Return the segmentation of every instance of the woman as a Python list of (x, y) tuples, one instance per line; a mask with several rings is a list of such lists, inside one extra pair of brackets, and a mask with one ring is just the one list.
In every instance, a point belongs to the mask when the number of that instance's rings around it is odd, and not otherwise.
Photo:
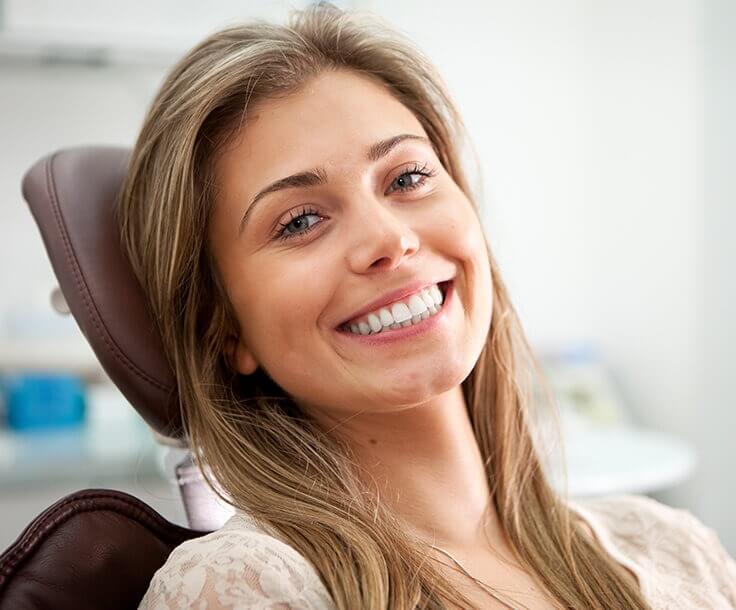
[(639, 496), (614, 496), (576, 504), (565, 502), (547, 482), (535, 438), (526, 377), (536, 366), (482, 231), (478, 212), (459, 161), (463, 125), (438, 74), (417, 50), (378, 21), (346, 14), (327, 3), (293, 14), (288, 27), (259, 23), (230, 27), (205, 39), (175, 66), (152, 103), (134, 150), (118, 210), (123, 245), (145, 290), (178, 380), (186, 438), (211, 486), (237, 510), (222, 529), (177, 547), (154, 577), (140, 608), (412, 609), (417, 608), (725, 608), (736, 603), (736, 567), (711, 531), (690, 514)]

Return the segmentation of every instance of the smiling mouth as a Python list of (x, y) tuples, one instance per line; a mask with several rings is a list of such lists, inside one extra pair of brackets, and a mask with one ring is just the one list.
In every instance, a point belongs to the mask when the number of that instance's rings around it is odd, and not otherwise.
[[(394, 321), (387, 324), (385, 319), (376, 315), (371, 315), (373, 326), (363, 320), (360, 325), (343, 323), (336, 328), (337, 331), (348, 334), (367, 335), (375, 335), (389, 332), (410, 326), (416, 326), (428, 318), (431, 318), (439, 314), (446, 300), (449, 288), (453, 284), (454, 278), (446, 281), (437, 283), (436, 286), (441, 296), (441, 301), (437, 304), (429, 306), (420, 314), (414, 314), (410, 317), (399, 322)], [(391, 316), (393, 304), (379, 309), (384, 310)], [(398, 302), (406, 304), (407, 299), (412, 297), (408, 297)], [(432, 302), (431, 297), (427, 297), (431, 299), (427, 302)], [(419, 291), (414, 294), (418, 294), (423, 291)]]

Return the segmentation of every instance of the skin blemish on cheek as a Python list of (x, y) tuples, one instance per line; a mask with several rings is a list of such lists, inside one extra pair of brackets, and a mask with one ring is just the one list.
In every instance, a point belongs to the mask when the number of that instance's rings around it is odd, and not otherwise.
[(370, 444), (372, 444), (374, 445), (378, 442), (374, 439), (369, 439)]

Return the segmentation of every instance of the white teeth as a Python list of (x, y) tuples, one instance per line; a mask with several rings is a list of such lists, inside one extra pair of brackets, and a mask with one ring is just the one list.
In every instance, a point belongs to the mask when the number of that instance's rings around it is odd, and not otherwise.
[(427, 310), (427, 306), (424, 302), (419, 295), (416, 294), (411, 296), (408, 303), (408, 307), (412, 315), (413, 316), (420, 315)]
[(379, 317), (374, 314), (370, 314), (368, 317), (368, 323), (370, 326), (372, 332), (376, 333), (382, 330), (383, 325)]
[(443, 301), (443, 296), (437, 285), (432, 285), (429, 290), (431, 296), (433, 297), (435, 305), (441, 305)]
[(393, 318), (395, 322), (399, 324), (403, 322), (411, 319), (412, 315), (407, 305), (402, 302), (398, 302), (393, 305), (391, 309), (391, 313)]
[(344, 329), (350, 332), (363, 335), (374, 334), (390, 329), (394, 330), (418, 323), (437, 313), (441, 308), (444, 299), (441, 291), (436, 284), (411, 296), (407, 302), (396, 302), (389, 308), (381, 308), (378, 312), (369, 314), (366, 319), (357, 323), (346, 324)]
[(381, 323), (383, 327), (389, 326), (393, 323), (393, 319), (387, 309), (384, 308), (379, 311), (379, 315)]

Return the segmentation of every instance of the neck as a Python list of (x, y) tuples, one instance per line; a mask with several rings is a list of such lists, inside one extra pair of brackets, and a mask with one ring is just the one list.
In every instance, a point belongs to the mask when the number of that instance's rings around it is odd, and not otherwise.
[(498, 529), (496, 513), (493, 507), (482, 458), (469, 418), (461, 387), (457, 386), (427, 403), (400, 411), (361, 413), (331, 427), (334, 433), (346, 437), (369, 480), (374, 481), (381, 498), (415, 535), (438, 546), (467, 549), (485, 545)]

